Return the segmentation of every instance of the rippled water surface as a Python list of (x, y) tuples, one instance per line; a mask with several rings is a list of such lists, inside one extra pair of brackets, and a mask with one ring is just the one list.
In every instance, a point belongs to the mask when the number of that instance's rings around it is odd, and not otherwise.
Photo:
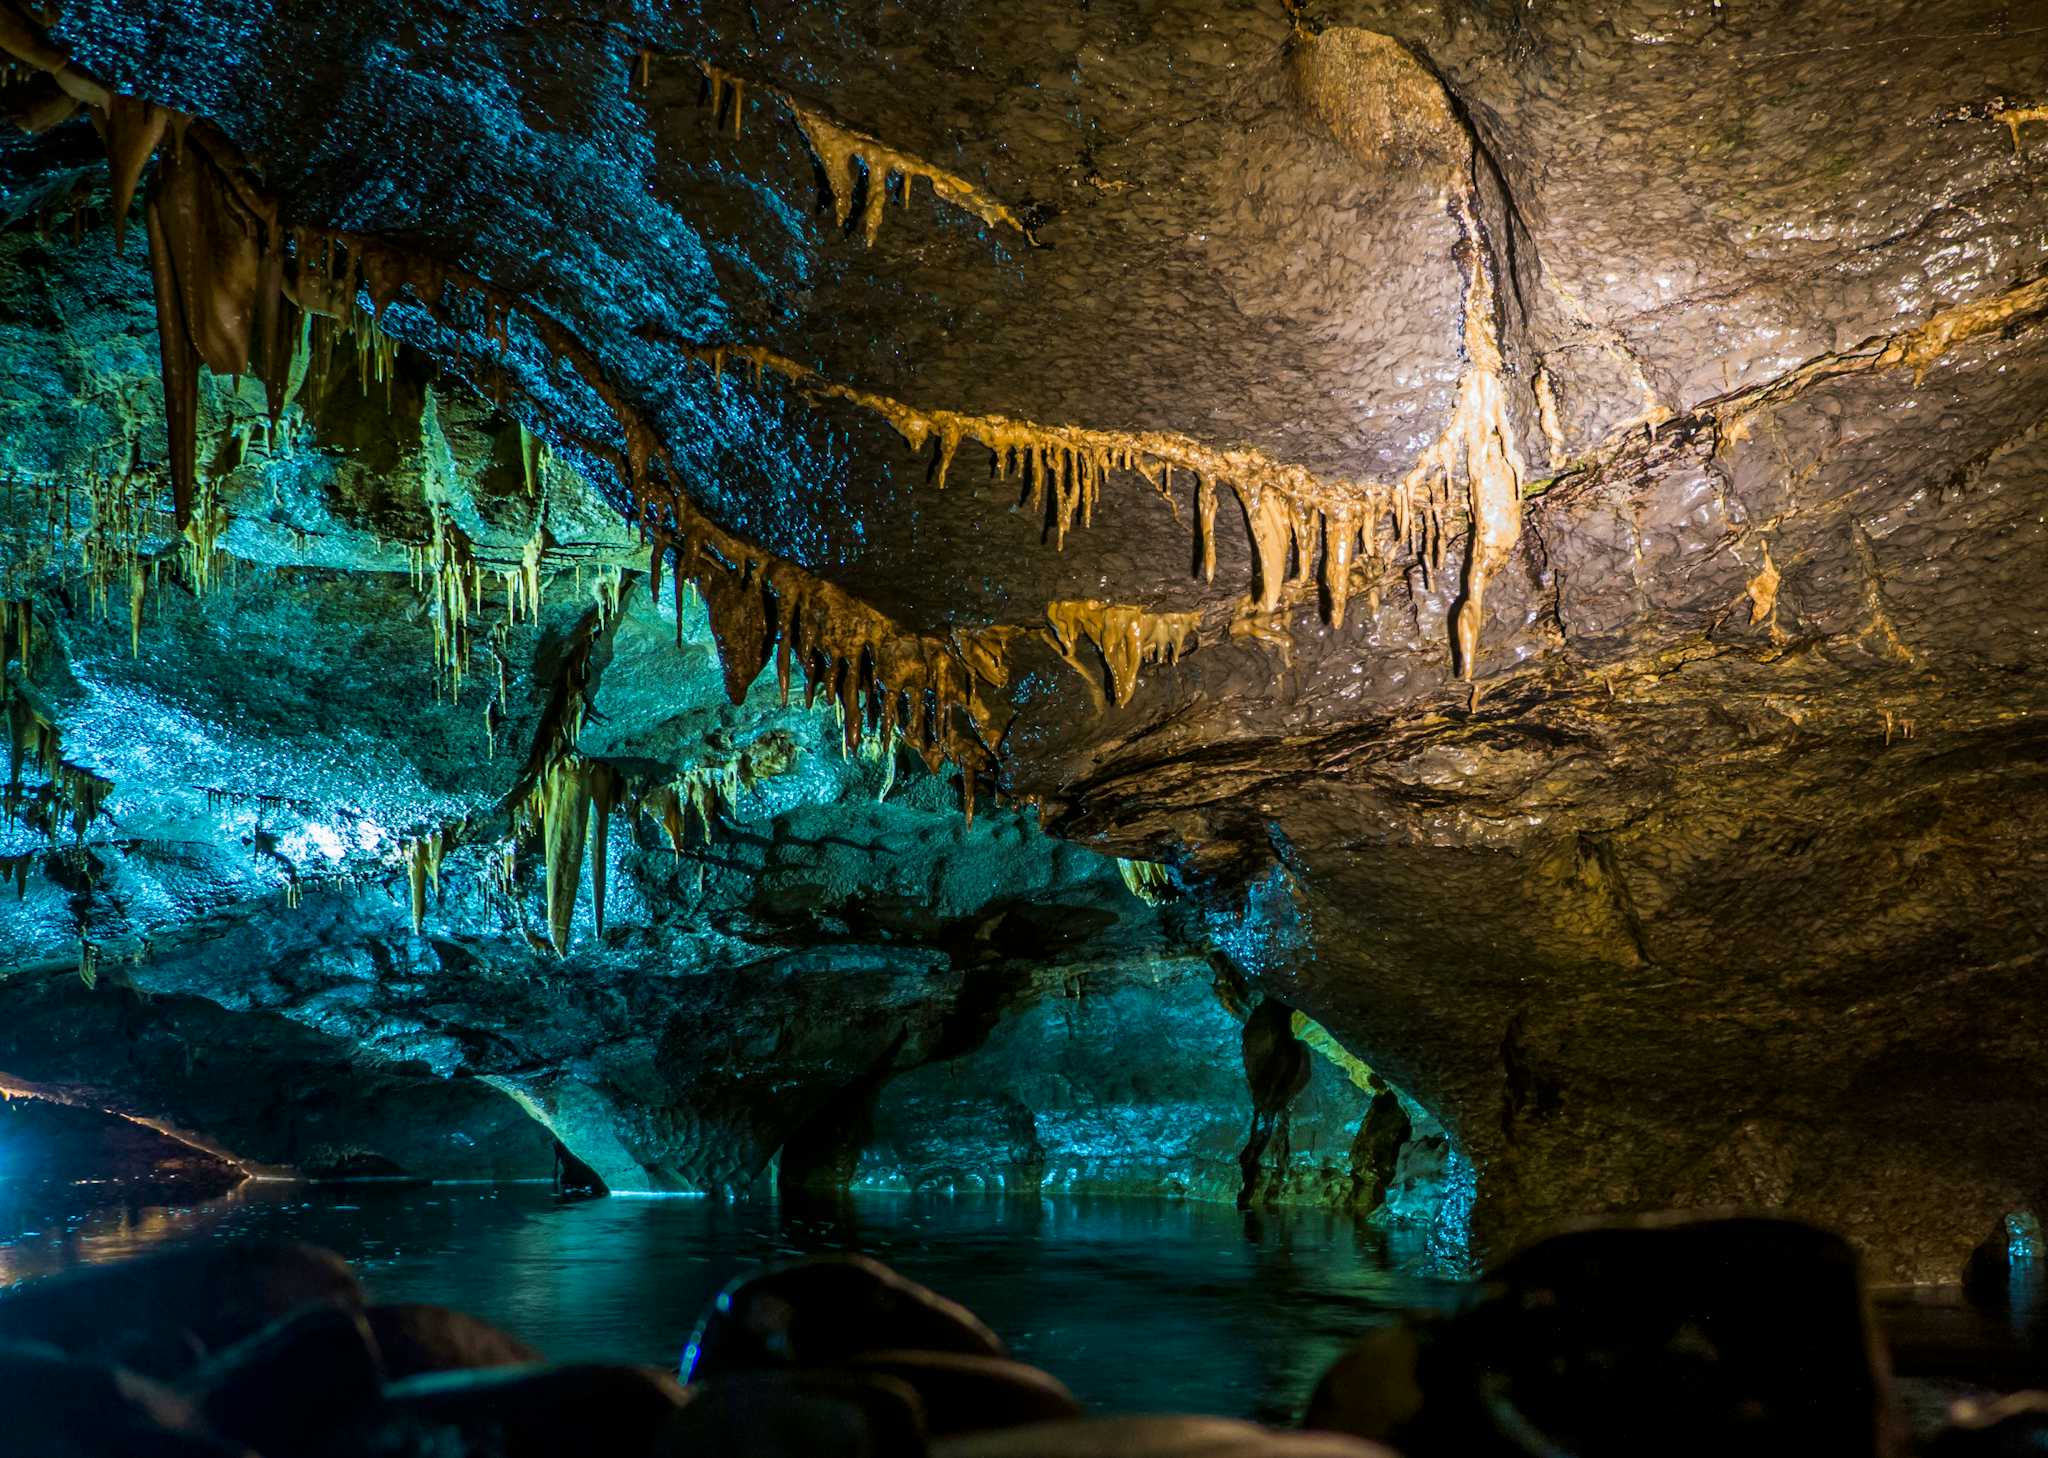
[(324, 1189), (252, 1184), (227, 1199), (195, 1206), (65, 1209), (60, 1201), (0, 1185), (0, 1283), (189, 1239), (216, 1240), (252, 1235), (302, 1239), (333, 1248), (355, 1263), (378, 1298), (446, 1303), (488, 1317), (561, 1360), (598, 1359), (673, 1364), (703, 1305), (730, 1279), (809, 1252), (864, 1251), (971, 1307), (1003, 1335), (1020, 1358), (1054, 1371), (1090, 1406), (1105, 1411), (1187, 1410), (1278, 1419), (1297, 1412), (1323, 1368), (1347, 1342), (1400, 1306), (1442, 1305), (1455, 1297), (1453, 1285), (1418, 1274), (1420, 1253), (1325, 1211), (1288, 1211), (1252, 1216), (1214, 1205), (1133, 1200), (1018, 1200), (865, 1195), (823, 1208), (626, 1198), (564, 1203), (537, 1186)]

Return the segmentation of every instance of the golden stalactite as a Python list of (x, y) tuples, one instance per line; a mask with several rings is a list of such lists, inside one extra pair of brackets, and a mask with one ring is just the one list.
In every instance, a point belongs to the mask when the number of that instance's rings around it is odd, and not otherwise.
[[(0, 680), (0, 711), (5, 713), (9, 742), (9, 774), (4, 790), (0, 790), (0, 816), (54, 841), (67, 824), (75, 841), (81, 839), (115, 788), (111, 781), (63, 757), (61, 731), (30, 688), (24, 675), (9, 675)], [(43, 787), (29, 787), (24, 780), (24, 769), (35, 768), (47, 782)]]
[[(694, 62), (703, 79), (704, 94), (713, 126), (729, 125), (734, 139), (741, 134), (747, 90), (777, 99), (794, 118), (825, 174), (837, 224), (843, 228), (850, 221), (853, 199), (866, 179), (860, 232), (870, 248), (878, 236), (886, 208), (889, 180), (898, 180), (903, 207), (910, 206), (916, 180), (925, 179), (940, 200), (979, 219), (989, 227), (1012, 229), (1036, 246), (1027, 224), (1012, 210), (967, 179), (826, 116), (821, 110), (770, 84), (750, 81), (701, 57)], [(642, 49), (638, 56), (639, 83), (644, 90), (651, 80), (652, 52)]]
[(860, 233), (870, 248), (878, 236), (888, 200), (888, 179), (899, 178), (902, 205), (909, 207), (919, 177), (928, 180), (938, 198), (976, 217), (991, 228), (1008, 227), (1029, 238), (1029, 231), (1015, 213), (963, 178), (838, 123), (778, 92), (796, 120), (825, 173), (837, 224), (843, 227), (849, 222), (853, 197), (866, 176)]
[(1995, 113), (1996, 119), (2003, 123), (2010, 132), (2015, 156), (2022, 155), (2021, 131), (2024, 125), (2031, 123), (2048, 123), (2048, 105), (2032, 105), (2021, 107), (2010, 107)]
[(1136, 692), (1139, 668), (1148, 663), (1176, 664), (1199, 628), (1199, 613), (1153, 613), (1140, 607), (1090, 600), (1049, 602), (1045, 611), (1057, 652), (1094, 687), (1094, 680), (1079, 651), (1083, 641), (1094, 644), (1107, 669), (1107, 688), (1110, 702), (1119, 707), (1128, 703)]

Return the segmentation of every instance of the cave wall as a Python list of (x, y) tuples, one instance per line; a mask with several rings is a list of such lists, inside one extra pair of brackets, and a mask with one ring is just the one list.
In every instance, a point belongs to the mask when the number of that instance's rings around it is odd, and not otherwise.
[[(609, 928), (536, 885), (527, 796), (561, 749), (565, 683), (596, 674), (577, 753), (642, 786), (738, 771), (764, 725), (791, 738), (810, 807), (863, 804), (897, 762), (815, 778), (830, 752), (777, 709), (719, 704), (721, 665), (744, 696), (769, 651), (766, 577), (860, 626), (850, 678), (885, 650), (971, 687), (948, 718), (911, 865), (992, 866), (978, 828), (947, 842), (941, 790), (996, 792), (1072, 843), (1172, 867), (1176, 926), (1104, 932), (1129, 964), (1213, 948), (1242, 990), (1307, 1012), (1440, 1119), (1469, 1178), (1486, 1251), (1579, 1213), (1741, 1202), (1845, 1227), (1887, 1278), (1951, 1277), (1998, 1211), (2042, 1203), (2041, 1038), (2025, 1009), (2041, 955), (2039, 734), (2044, 255), (2039, 28), (2008, 4), (1237, 5), (603, 6), (569, 20), (502, 9), (68, 4), (49, 43), (117, 92), (174, 107), (293, 224), (408, 274), (305, 405), (302, 448), (242, 444), (263, 392), (202, 380), (199, 438), (227, 511), (222, 587), (151, 517), (151, 654), (125, 662), (127, 623), (96, 625), (70, 564), (88, 504), (51, 491), (111, 458), (162, 499), (165, 441), (151, 396), (146, 282), (89, 227), (76, 244), (8, 234), (9, 444), (20, 476), (8, 583), (54, 650), (24, 666), (79, 768), (107, 778), (129, 846), (42, 860), (16, 921), (27, 967), (131, 958), (166, 989), (289, 1003), (266, 979), (290, 938), (219, 965), (149, 951), (231, 929), (253, 893), (317, 901), (306, 866), (384, 887), (432, 845), (455, 853), (424, 945), (388, 899), (360, 966), (422, 969), (390, 1048), (490, 1078), (556, 1124), (605, 1130), (602, 1160), (661, 1183), (739, 1184), (803, 1130), (807, 1172), (846, 1170), (849, 1132), (816, 1123), (828, 1089), (890, 1092), (884, 1073), (955, 1056), (1042, 957), (962, 950), (996, 912), (938, 885), (853, 897), (906, 843), (901, 804), (845, 837), (786, 803), (749, 809), (785, 827), (677, 861), (637, 813)], [(506, 664), (498, 714), (435, 692), (420, 644), (452, 616), (412, 579), (444, 519), (498, 570), (549, 526), (547, 599), (492, 644)], [(87, 186), (79, 117), (5, 151), (16, 219)], [(686, 906), (740, 988), (679, 1009), (625, 954), (665, 959)], [(1119, 894), (1037, 849), (1000, 872), (1062, 912)], [(627, 577), (669, 557), (719, 605), (718, 662), (687, 604), (656, 609)], [(526, 835), (488, 934), (462, 919), (494, 851)], [(757, 1096), (734, 1040), (805, 1069), (787, 1100)], [(506, 1043), (430, 1013), (442, 996), (504, 1011)], [(1128, 669), (1061, 626), (1138, 633)], [(307, 1016), (346, 1026), (345, 1001), (318, 971)], [(857, 1037), (814, 1022), (858, 984)], [(1008, 912), (1021, 949), (1068, 923)], [(525, 430), (552, 447), (536, 497)], [(1022, 482), (1019, 441), (1057, 469)]]
[[(48, 544), (12, 567), (29, 611), (30, 652), (10, 642), (10, 673), (61, 728), (62, 755), (113, 786), (86, 828), (7, 828), (0, 1072), (17, 1087), (164, 1123), (263, 1174), (547, 1179), (557, 1139), (614, 1190), (761, 1192), (889, 1183), (929, 1188), (934, 1158), (970, 1187), (1003, 1182), (1005, 1161), (971, 1111), (917, 1137), (916, 1169), (880, 1178), (932, 1078), (979, 1084), (1053, 1055), (1073, 1058), (1058, 1087), (1120, 1140), (1113, 1167), (1052, 1172), (1047, 1189), (1233, 1198), (1249, 1112), (1235, 1030), (1194, 918), (1167, 880), (1136, 897), (1109, 858), (1048, 839), (1028, 812), (994, 811), (968, 826), (944, 777), (875, 740), (849, 755), (831, 710), (782, 703), (770, 675), (733, 705), (700, 600), (648, 593), (643, 559), (581, 478), (559, 461), (521, 462), (519, 427), (406, 353), (385, 371), (343, 352), (271, 431), (253, 382), (206, 381), (200, 419), (230, 519), (202, 583), (167, 521), (145, 522), (140, 551), (152, 575), (136, 622), (120, 589), (100, 602), (70, 563), (94, 533), (110, 451), (145, 451), (161, 424), (139, 260), (99, 227), (73, 234), (8, 233), (0, 347), (22, 363), (0, 400), (12, 457), (11, 526)], [(682, 787), (680, 825), (664, 825), (660, 804), (622, 807), (578, 877), (565, 958), (552, 949), (545, 847), (518, 806), (573, 654), (581, 642), (582, 750), (645, 785)], [(514, 567), (542, 531), (539, 609), (520, 608), (459, 692), (434, 662), (434, 584), (408, 549), (452, 521), (493, 568)], [(1348, 1159), (1365, 1100), (1342, 1077), (1304, 1100), (1285, 1196), (1354, 1204)], [(1166, 1119), (1201, 1123), (1200, 1157), (1159, 1136)], [(413, 926), (413, 872), (422, 843), (436, 852)], [(608, 873), (602, 933), (591, 893), (598, 859)], [(56, 781), (25, 756), (23, 794)]]

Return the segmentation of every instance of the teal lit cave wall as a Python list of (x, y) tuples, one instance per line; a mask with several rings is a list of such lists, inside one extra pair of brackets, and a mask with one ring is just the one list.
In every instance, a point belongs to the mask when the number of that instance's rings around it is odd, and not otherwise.
[[(869, 1189), (1235, 1199), (1250, 1114), (1240, 1044), (1244, 1003), (1210, 966), (1211, 934), (1252, 942), (1282, 920), (1260, 901), (1229, 924), (1134, 898), (1109, 859), (1043, 835), (1025, 813), (992, 810), (967, 827), (952, 783), (893, 751), (844, 755), (832, 715), (781, 704), (767, 675), (738, 707), (728, 703), (701, 604), (653, 600), (630, 569), (580, 748), (650, 780), (696, 771), (730, 776), (717, 831), (676, 853), (645, 817), (616, 816), (605, 846), (610, 915), (600, 936), (586, 884), (564, 961), (534, 945), (542, 892), (532, 858), (510, 892), (497, 883), (504, 802), (519, 775), (552, 659), (590, 606), (599, 571), (638, 553), (614, 510), (560, 462), (530, 500), (509, 451), (517, 428), (461, 385), (409, 367), (393, 391), (347, 378), (315, 418), (295, 408), (277, 438), (247, 428), (263, 411), (255, 382), (204, 381), (201, 440), (229, 515), (218, 582), (202, 595), (180, 582), (161, 500), (140, 549), (167, 562), (133, 652), (123, 603), (96, 613), (77, 573), (93, 500), (76, 482), (128, 459), (155, 470), (162, 434), (149, 296), (138, 240), (117, 256), (105, 228), (9, 236), (0, 302), (0, 520), (9, 594), (35, 614), (35, 661), (10, 663), (63, 728), (65, 754), (115, 786), (99, 820), (55, 844), (19, 825), (0, 826), (0, 856), (28, 858), (20, 898), (0, 897), (0, 1072), (104, 1090), (111, 1104), (206, 1133), (259, 1166), (311, 1171), (391, 1166), (429, 1178), (540, 1174), (555, 1136), (621, 1190), (759, 1192), (798, 1175)], [(492, 756), (482, 721), (488, 674), (458, 702), (434, 688), (427, 609), (406, 558), (440, 509), (498, 565), (514, 560), (541, 512), (558, 542), (542, 617), (504, 636), (514, 692)], [(1317, 1055), (1259, 1201), (1357, 1208), (1355, 1145), (1372, 1096), (1339, 1060)], [(1425, 1111), (1405, 1105), (1411, 1131), (1377, 1220), (1414, 1229), (1455, 1231), (1461, 1164)], [(403, 843), (452, 823), (474, 832), (447, 858), (420, 932), (410, 926)], [(81, 948), (91, 949), (97, 985), (80, 982)]]

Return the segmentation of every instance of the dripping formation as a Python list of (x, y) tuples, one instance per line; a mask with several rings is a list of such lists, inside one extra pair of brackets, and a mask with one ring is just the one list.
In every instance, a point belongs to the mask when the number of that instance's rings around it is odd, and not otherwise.
[(1107, 669), (1109, 701), (1121, 708), (1136, 694), (1138, 669), (1146, 663), (1176, 664), (1199, 626), (1199, 614), (1192, 612), (1163, 614), (1149, 612), (1139, 607), (1085, 600), (1052, 602), (1045, 609), (1057, 652), (1092, 684), (1094, 680), (1079, 656), (1082, 640), (1094, 644)]
[[(463, 289), (481, 299), (488, 336), (504, 346), (506, 318), (520, 303), (482, 280), (374, 242), (335, 232), (281, 226), (276, 205), (248, 178), (231, 145), (206, 125), (171, 116), (148, 197), (152, 271), (158, 300), (173, 489), (179, 523), (191, 522), (199, 491), (196, 461), (197, 369), (236, 376), (253, 366), (266, 385), (275, 421), (295, 378), (290, 308), (355, 325), (358, 289), (370, 295), (374, 318), (406, 288), (431, 315), (447, 320), (451, 293)], [(575, 370), (612, 410), (626, 449), (584, 439), (577, 443), (617, 469), (651, 549), (656, 580), (667, 556), (678, 595), (691, 583), (707, 603), (732, 695), (738, 700), (773, 652), (785, 696), (795, 670), (805, 678), (807, 703), (824, 691), (840, 711), (850, 749), (869, 731), (905, 738), (935, 771), (948, 759), (962, 768), (963, 804), (971, 817), (975, 778), (993, 764), (986, 731), (993, 716), (978, 690), (1003, 684), (1002, 669), (983, 655), (973, 671), (947, 641), (914, 635), (834, 586), (739, 542), (704, 519), (674, 487), (651, 473), (658, 457), (670, 483), (681, 479), (649, 428), (566, 331), (541, 314), (526, 316), (546, 347)], [(415, 566), (437, 599), (436, 665), (458, 689), (469, 646), (464, 621), (481, 588), (471, 545), (445, 522)], [(64, 64), (50, 47), (0, 37), (31, 65)], [(537, 601), (537, 561), (523, 563), (524, 590)]]
[[(1044, 512), (1051, 541), (1090, 523), (1111, 470), (1133, 470), (1178, 509), (1173, 471), (1193, 476), (1192, 502), (1204, 576), (1213, 577), (1219, 484), (1235, 495), (1251, 536), (1256, 571), (1244, 618), (1270, 620), (1320, 581), (1327, 620), (1341, 628), (1361, 574), (1374, 607), (1395, 551), (1410, 551), (1440, 574), (1447, 523), (1462, 511), (1473, 527), (1455, 633), (1461, 674), (1473, 678), (1486, 591), (1517, 543), (1525, 473), (1509, 415), (1491, 260), (1468, 172), (1446, 198), (1458, 228), (1465, 362), (1447, 427), (1397, 482), (1327, 481), (1251, 448), (1219, 449), (1173, 433), (1104, 431), (921, 408), (824, 379), (760, 346), (706, 345), (693, 352), (719, 374), (730, 357), (786, 377), (813, 400), (839, 399), (880, 415), (915, 449), (931, 448), (940, 488), (964, 440), (982, 444), (998, 477), (1018, 476), (1026, 505)], [(140, 178), (152, 151), (161, 154), (148, 205), (172, 441), (173, 493), (188, 545), (187, 574), (203, 585), (224, 524), (193, 462), (194, 413), (178, 405), (200, 366), (261, 375), (275, 423), (305, 378), (308, 343), (355, 333), (363, 383), (390, 376), (393, 346), (375, 330), (374, 318), (404, 289), (443, 320), (459, 294), (476, 296), (497, 342), (519, 302), (486, 282), (371, 240), (286, 225), (211, 129), (105, 95), (113, 175)], [(772, 656), (785, 695), (800, 672), (810, 702), (822, 691), (840, 714), (849, 751), (871, 733), (904, 739), (935, 769), (947, 759), (960, 766), (967, 808), (1002, 736), (989, 694), (1008, 683), (1002, 642), (992, 638), (916, 636), (847, 594), (718, 530), (682, 496), (680, 475), (643, 420), (559, 326), (536, 314), (531, 326), (610, 406), (626, 448), (576, 442), (617, 469), (650, 552), (650, 578), (704, 596), (733, 695), (740, 696)], [(1071, 663), (1083, 636), (1104, 656), (1110, 701), (1128, 703), (1142, 663), (1175, 660), (1193, 632), (1160, 615), (1093, 601), (1049, 604), (1054, 641)], [(414, 558), (415, 576), (434, 604), (435, 668), (459, 697), (484, 588), (474, 543), (450, 521), (437, 517), (432, 540)], [(1961, 307), (1885, 344), (1872, 361), (1923, 370), (1952, 345), (2041, 306), (2040, 282), (1996, 300)], [(102, 609), (126, 578), (138, 638), (146, 572), (138, 556), (112, 548), (94, 554)], [(538, 610), (544, 536), (538, 533), (506, 580), (506, 620)], [(745, 95), (734, 78), (706, 72), (736, 118)], [(532, 494), (541, 450), (521, 429), (521, 469)], [(544, 766), (537, 818), (568, 794)], [(119, 500), (104, 517), (109, 536), (121, 538)], [(1280, 631), (1269, 622), (1250, 622), (1254, 636)]]
[[(0, 601), (0, 659), (6, 662), (5, 678), (0, 678), (0, 713), (6, 717), (9, 750), (8, 779), (0, 794), (0, 817), (54, 842), (67, 825), (75, 841), (81, 841), (114, 789), (111, 781), (64, 757), (61, 731), (31, 682), (37, 638), (32, 606), (26, 602)], [(40, 786), (25, 783), (24, 769), (33, 768), (45, 779)]]
[[(973, 216), (992, 228), (1010, 228), (1037, 246), (1029, 228), (1015, 212), (966, 179), (830, 119), (779, 88), (761, 83), (750, 83), (756, 91), (780, 101), (796, 121), (825, 175), (836, 224), (843, 229), (849, 224), (854, 197), (866, 182), (860, 222), (864, 244), (874, 246), (887, 206), (889, 180), (897, 179), (902, 206), (909, 207), (917, 179), (924, 178), (940, 200)], [(705, 60), (697, 60), (713, 127), (728, 123), (735, 138), (741, 134), (748, 81)], [(644, 90), (651, 78), (653, 52), (641, 50), (637, 69)]]
[(1173, 898), (1174, 888), (1168, 868), (1159, 862), (1118, 857), (1117, 864), (1120, 876), (1128, 890), (1135, 896), (1150, 905), (1159, 905)]

